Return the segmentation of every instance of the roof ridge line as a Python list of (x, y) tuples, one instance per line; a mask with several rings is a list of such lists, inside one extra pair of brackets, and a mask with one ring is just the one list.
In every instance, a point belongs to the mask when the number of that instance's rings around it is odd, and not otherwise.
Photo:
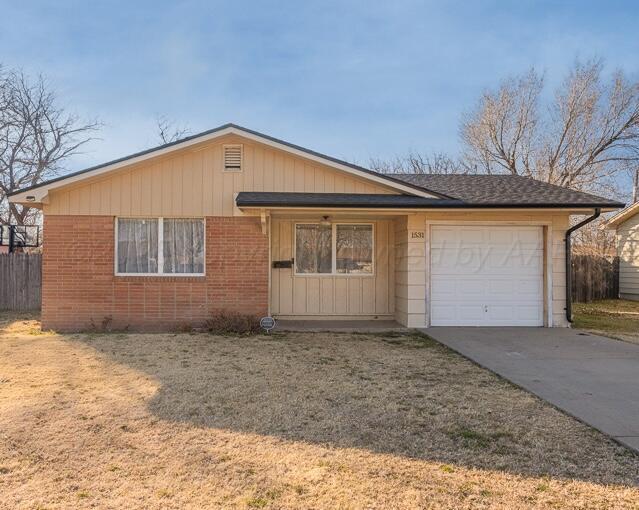
[(406, 182), (386, 174), (369, 169), (292, 143), (233, 123), (226, 123), (217, 127), (167, 143), (163, 144), (118, 158), (74, 172), (59, 176), (37, 184), (19, 189), (7, 194), (9, 197), (81, 175), (87, 173), (118, 164), (181, 144), (227, 129), (234, 129), (295, 150), (299, 151), (335, 164), (345, 166), (357, 171), (374, 176), (401, 186), (414, 189), (423, 193), (428, 193), (441, 198), (453, 198), (439, 192), (411, 183)]

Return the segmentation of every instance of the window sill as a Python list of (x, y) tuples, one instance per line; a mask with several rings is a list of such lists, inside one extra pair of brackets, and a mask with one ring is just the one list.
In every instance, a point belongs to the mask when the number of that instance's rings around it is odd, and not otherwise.
[(180, 282), (199, 281), (203, 281), (206, 279), (206, 275), (173, 275), (151, 274), (142, 274), (138, 275), (132, 274), (115, 274), (114, 277), (117, 281), (123, 281), (138, 282), (143, 281)]
[(374, 277), (376, 273), (293, 273), (293, 276), (298, 277), (333, 277), (342, 278), (347, 277), (358, 278), (356, 277), (367, 278)]

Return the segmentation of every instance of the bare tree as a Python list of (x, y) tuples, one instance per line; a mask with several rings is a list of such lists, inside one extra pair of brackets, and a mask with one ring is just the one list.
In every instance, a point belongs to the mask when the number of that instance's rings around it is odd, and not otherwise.
[(91, 140), (90, 133), (99, 128), (98, 122), (82, 123), (76, 116), (66, 113), (59, 104), (55, 94), (41, 75), (32, 81), (20, 71), (0, 69), (0, 224), (9, 224), (14, 223), (20, 225), (32, 223), (36, 220), (38, 211), (36, 209), (8, 203), (7, 194), (19, 189), (37, 184), (61, 172), (65, 163), (70, 157), (79, 153), (82, 146)]
[(156, 126), (158, 139), (163, 144), (171, 143), (186, 137), (190, 133), (190, 129), (185, 126), (177, 126), (175, 122), (162, 115), (156, 115)]
[(391, 160), (387, 161), (376, 159), (371, 159), (369, 163), (369, 168), (382, 173), (417, 173), (421, 174), (432, 173), (438, 174), (469, 173), (469, 168), (464, 167), (457, 161), (442, 153), (434, 153), (430, 155), (426, 155), (411, 151), (406, 156), (398, 156)]
[(506, 80), (496, 90), (484, 93), (476, 108), (463, 118), (460, 131), (464, 146), (463, 159), (466, 165), (476, 167), (487, 173), (509, 173), (527, 176), (579, 190), (612, 190), (616, 174), (632, 165), (636, 165), (639, 159), (639, 84), (627, 80), (621, 71), (614, 72), (610, 83), (604, 83), (602, 76), (603, 65), (599, 59), (583, 63), (576, 63), (551, 100), (546, 103), (541, 99), (545, 80), (533, 69), (523, 76)]

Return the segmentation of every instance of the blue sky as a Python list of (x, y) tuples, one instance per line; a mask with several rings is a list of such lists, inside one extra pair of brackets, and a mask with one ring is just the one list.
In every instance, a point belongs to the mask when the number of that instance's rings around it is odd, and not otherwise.
[(85, 118), (99, 118), (104, 124), (100, 137), (68, 165), (71, 171), (156, 145), (155, 115), (162, 114), (197, 132), (231, 121), (337, 157), (364, 164), (372, 157), (389, 158), (410, 150), (458, 152), (458, 127), (461, 114), (472, 107), (483, 90), (497, 85), (500, 79), (533, 66), (545, 72), (549, 85), (557, 84), (575, 58), (604, 57), (608, 70), (621, 66), (631, 78), (639, 78), (639, 7), (635, 2), (473, 1), (460, 2), (372, 1), (333, 2), (151, 1), (107, 2), (88, 1), (24, 2), (0, 0), (0, 63), (47, 76), (68, 108)]

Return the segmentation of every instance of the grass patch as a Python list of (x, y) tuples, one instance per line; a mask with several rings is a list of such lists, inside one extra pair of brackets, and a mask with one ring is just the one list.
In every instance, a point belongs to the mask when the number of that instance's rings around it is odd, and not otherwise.
[(631, 341), (635, 340), (639, 342), (639, 302), (627, 300), (603, 300), (590, 303), (576, 303), (573, 305), (574, 315), (574, 327), (596, 332), (600, 332)]
[(366, 336), (370, 337), (376, 337), (388, 344), (418, 349), (427, 348), (440, 348), (445, 349), (442, 345), (426, 334), (415, 330), (403, 332), (375, 333)]
[(449, 434), (451, 438), (463, 440), (462, 441), (466, 447), (483, 448), (487, 448), (490, 446), (495, 444), (499, 439), (512, 437), (510, 433), (498, 431), (487, 433), (480, 432), (466, 427), (461, 427), (450, 432)]
[(172, 508), (459, 508), (482, 507), (501, 508), (552, 507), (633, 508), (639, 499), (639, 458), (602, 435), (415, 331), (366, 334), (338, 333), (298, 333), (237, 337), (194, 332), (162, 334), (30, 334), (38, 320), (0, 314), (0, 481), (3, 505), (9, 508), (34, 508), (48, 500), (57, 507)]
[(247, 500), (246, 506), (250, 508), (262, 508), (266, 507), (269, 503), (268, 499), (264, 497), (258, 497)]

